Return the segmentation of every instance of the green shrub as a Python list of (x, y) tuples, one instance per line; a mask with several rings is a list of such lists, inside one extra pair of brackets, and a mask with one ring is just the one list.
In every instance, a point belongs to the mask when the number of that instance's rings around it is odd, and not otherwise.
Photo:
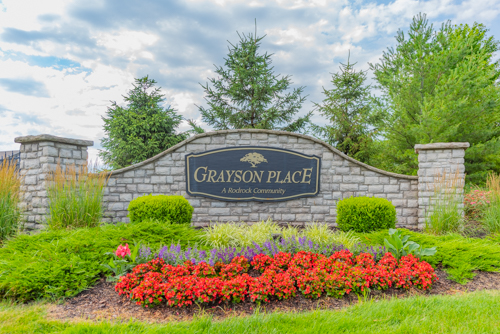
[(131, 222), (138, 222), (146, 220), (157, 220), (162, 222), (167, 221), (180, 224), (190, 224), (192, 219), (193, 208), (187, 200), (183, 196), (171, 195), (145, 195), (131, 201), (128, 207), (129, 213), (128, 218), (129, 216)]
[(395, 227), (396, 219), (396, 211), (394, 205), (386, 199), (382, 198), (356, 197), (351, 197), (339, 201), (337, 205), (337, 223), (340, 230), (345, 231), (352, 230), (356, 232), (366, 232)]
[(140, 223), (132, 224), (103, 225), (99, 227), (68, 230), (52, 230), (44, 231), (34, 235), (20, 235), (6, 242), (0, 250), (0, 298), (14, 298), (20, 301), (27, 301), (41, 298), (50, 299), (58, 299), (62, 297), (71, 297), (84, 290), (98, 280), (103, 274), (104, 269), (100, 264), (109, 262), (111, 257), (105, 253), (115, 251), (118, 245), (127, 243), (132, 244), (136, 241), (142, 241), (154, 249), (173, 243), (179, 243), (184, 247), (195, 244), (200, 242), (202, 232), (185, 225), (171, 224), (167, 225), (144, 221)]

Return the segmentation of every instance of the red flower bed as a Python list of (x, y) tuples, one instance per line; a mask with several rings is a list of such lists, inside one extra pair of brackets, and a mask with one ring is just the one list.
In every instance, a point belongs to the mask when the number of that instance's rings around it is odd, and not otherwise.
[[(412, 286), (422, 289), (429, 289), (438, 278), (429, 264), (410, 255), (403, 257), (398, 261), (388, 252), (377, 264), (371, 255), (365, 253), (355, 256), (346, 249), (329, 256), (302, 251), (294, 255), (286, 253), (279, 253), (272, 257), (262, 254), (256, 255), (250, 264), (244, 257), (237, 257), (229, 264), (217, 263), (214, 267), (203, 262), (195, 265), (188, 261), (182, 265), (174, 266), (166, 264), (162, 259), (155, 259), (147, 263), (136, 266), (132, 272), (121, 278), (115, 289), (121, 295), (127, 295), (139, 305), (150, 307), (165, 301), (168, 305), (181, 307), (195, 303), (199, 304), (220, 303), (224, 301), (240, 302), (247, 300), (258, 302), (268, 302), (272, 299), (287, 299), (296, 295), (298, 291), (308, 298), (317, 298), (324, 294), (339, 298), (352, 292), (359, 293), (372, 289), (386, 289), (391, 287), (408, 289)], [(250, 268), (260, 271), (262, 275), (252, 278), (248, 273)]]

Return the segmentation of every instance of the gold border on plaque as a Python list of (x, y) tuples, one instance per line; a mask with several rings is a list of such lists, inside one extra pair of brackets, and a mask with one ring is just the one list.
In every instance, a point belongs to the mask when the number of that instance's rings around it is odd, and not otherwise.
[[(186, 157), (186, 166), (187, 174), (186, 176), (189, 193), (193, 195), (197, 194), (212, 197), (224, 199), (235, 200), (241, 199), (244, 200), (249, 200), (253, 199), (258, 200), (278, 200), (289, 199), (303, 196), (308, 195), (316, 195), (319, 191), (319, 172), (320, 168), (319, 164), (320, 160), (318, 157), (312, 156), (308, 156), (300, 153), (285, 149), (280, 149), (268, 148), (264, 147), (262, 148), (258, 147), (239, 147), (224, 149), (215, 149), (214, 151), (197, 154), (191, 154)], [(316, 168), (316, 188), (315, 192), (296, 194), (298, 195), (283, 197), (276, 198), (254, 197), (244, 197), (240, 198), (234, 197), (227, 197), (215, 195), (207, 193), (199, 192), (195, 192), (191, 191), (190, 186), (190, 180), (189, 159), (192, 157), (198, 157), (213, 154), (220, 152), (229, 151), (235, 151), (237, 150), (258, 150), (277, 151), (295, 155), (308, 159), (312, 160), (316, 160), (317, 165)]]

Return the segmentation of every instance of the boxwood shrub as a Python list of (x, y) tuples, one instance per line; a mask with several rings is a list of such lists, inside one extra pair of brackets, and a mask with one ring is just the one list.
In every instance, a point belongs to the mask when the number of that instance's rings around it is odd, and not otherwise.
[(157, 220), (161, 222), (167, 222), (182, 224), (190, 224), (192, 219), (193, 208), (187, 200), (183, 196), (171, 195), (145, 195), (131, 201), (128, 207), (129, 214), (127, 215), (132, 223), (147, 220)]
[(367, 232), (395, 227), (396, 219), (396, 211), (394, 205), (386, 199), (382, 198), (358, 197), (351, 197), (339, 201), (337, 205), (337, 223), (340, 230), (345, 231), (352, 230), (356, 232)]

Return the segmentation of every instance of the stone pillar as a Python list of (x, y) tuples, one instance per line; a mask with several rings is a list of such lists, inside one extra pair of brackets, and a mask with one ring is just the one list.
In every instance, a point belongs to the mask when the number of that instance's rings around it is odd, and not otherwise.
[(21, 191), (21, 199), (20, 206), (23, 212), (23, 220), (25, 229), (40, 229), (44, 227), (44, 223), (48, 212), (48, 200), (46, 188), (47, 184), (47, 178), (50, 172), (55, 170), (59, 162), (63, 168), (69, 165), (75, 165), (76, 168), (87, 165), (87, 157), (88, 159), (87, 147), (93, 145), (93, 141), (71, 139), (42, 134), (42, 135), (18, 137), (14, 141), (21, 144), (20, 149), (20, 175), (22, 176)]
[[(418, 161), (419, 165), (418, 174), (418, 227), (421, 229), (425, 227), (425, 223), (426, 215), (432, 212), (433, 197), (435, 199), (435, 191), (446, 192), (452, 191), (457, 193), (455, 200), (460, 201), (459, 208), (463, 209), (463, 188), (465, 181), (465, 170), (464, 161), (465, 149), (469, 147), (469, 143), (456, 142), (445, 143), (419, 144), (415, 145), (415, 151), (418, 155)], [(450, 181), (450, 177), (454, 179), (453, 185), (456, 187), (451, 187), (451, 182), (447, 182), (445, 187), (450, 189), (443, 189), (443, 177)]]

